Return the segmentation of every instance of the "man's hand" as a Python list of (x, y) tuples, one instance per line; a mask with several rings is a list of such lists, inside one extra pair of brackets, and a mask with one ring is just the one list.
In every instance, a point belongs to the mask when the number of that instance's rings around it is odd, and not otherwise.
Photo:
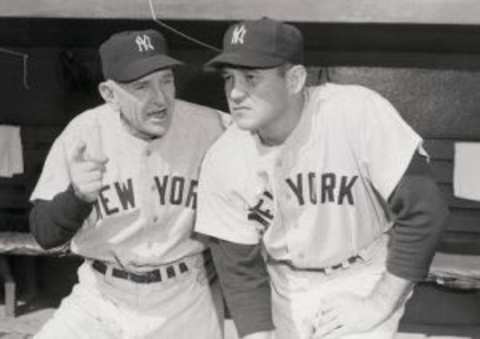
[(323, 302), (321, 308), (314, 317), (312, 329), (312, 338), (317, 339), (329, 339), (338, 338), (351, 333), (359, 333), (367, 331), (371, 329), (382, 322), (391, 314), (391, 310), (386, 309), (375, 303), (372, 299), (361, 297), (351, 293), (333, 295), (331, 300)]
[(333, 295), (327, 300), (322, 301), (319, 311), (314, 316), (312, 322), (312, 339), (331, 339), (340, 338), (345, 335), (355, 333), (360, 333), (368, 331), (379, 325), (392, 315), (403, 303), (413, 287), (413, 283), (387, 273), (385, 273), (369, 296), (363, 297), (350, 293), (345, 293)]
[(105, 166), (108, 161), (107, 157), (102, 157), (94, 158), (86, 155), (86, 145), (82, 140), (75, 145), (70, 156), (70, 171), (73, 189), (74, 188), (75, 195), (84, 201), (92, 203), (96, 200), (102, 187), (102, 181), (105, 170)]

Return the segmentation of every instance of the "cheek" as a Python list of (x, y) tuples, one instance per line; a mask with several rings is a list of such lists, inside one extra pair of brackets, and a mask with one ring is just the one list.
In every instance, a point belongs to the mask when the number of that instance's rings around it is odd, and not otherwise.
[(134, 97), (127, 97), (123, 96), (119, 101), (120, 108), (122, 112), (128, 119), (132, 121), (140, 119), (142, 114), (142, 107), (144, 106), (141, 101), (140, 101)]
[(226, 100), (230, 100), (230, 95), (232, 88), (231, 81), (227, 81), (227, 79), (224, 84), (224, 91), (225, 97), (228, 99)]
[(163, 95), (166, 101), (170, 103), (174, 101), (176, 94), (175, 86), (171, 85), (170, 87), (170, 85), (163, 89)]
[(284, 87), (279, 87), (265, 94), (264, 98), (265, 98), (266, 105), (268, 105), (271, 109), (276, 111), (285, 109), (287, 105), (288, 99), (288, 93)]
[(271, 95), (271, 93), (260, 93), (260, 94), (252, 96), (252, 102), (254, 102), (254, 105), (262, 116), (270, 116), (283, 105), (281, 99), (278, 99)]

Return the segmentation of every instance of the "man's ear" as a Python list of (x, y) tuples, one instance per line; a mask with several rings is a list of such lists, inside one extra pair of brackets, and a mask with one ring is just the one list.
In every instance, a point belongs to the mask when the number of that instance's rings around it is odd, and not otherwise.
[(118, 105), (116, 96), (114, 91), (114, 87), (112, 85), (111, 80), (107, 80), (100, 83), (99, 82), (98, 89), (99, 93), (106, 103), (110, 105), (113, 109), (117, 109)]
[(288, 69), (286, 75), (288, 84), (288, 88), (291, 93), (294, 94), (301, 92), (306, 85), (307, 73), (306, 68), (302, 65), (294, 65)]

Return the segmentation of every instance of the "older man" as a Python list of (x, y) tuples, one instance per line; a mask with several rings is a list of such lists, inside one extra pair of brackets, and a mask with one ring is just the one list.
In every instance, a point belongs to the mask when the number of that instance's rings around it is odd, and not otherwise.
[(32, 195), (31, 229), (39, 243), (46, 248), (71, 242), (71, 250), (85, 259), (78, 272), (79, 282), (36, 338), (167, 338), (184, 339), (199, 338), (220, 339), (222, 333), (215, 310), (203, 263), (204, 245), (191, 237), (196, 206), (199, 165), (206, 150), (223, 131), (220, 113), (211, 109), (176, 99), (173, 67), (181, 63), (167, 55), (167, 45), (162, 35), (154, 30), (121, 32), (113, 35), (100, 46), (100, 53), (105, 80), (98, 86), (105, 103), (78, 115), (65, 129), (52, 146), (39, 181)]

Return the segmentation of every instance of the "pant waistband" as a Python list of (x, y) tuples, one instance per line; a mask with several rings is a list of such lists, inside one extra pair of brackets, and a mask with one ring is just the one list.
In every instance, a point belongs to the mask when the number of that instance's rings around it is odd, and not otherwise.
[(271, 260), (269, 257), (268, 264), (271, 265), (281, 265), (286, 266), (290, 269), (294, 271), (315, 272), (326, 274), (329, 274), (336, 270), (342, 268), (346, 268), (353, 264), (362, 259), (360, 255), (356, 255), (351, 257), (340, 263), (331, 266), (318, 268), (299, 268), (294, 265), (289, 261), (284, 260), (280, 261), (276, 260)]
[[(140, 283), (144, 284), (164, 281), (168, 279), (173, 278), (189, 271), (189, 267), (187, 265), (184, 261), (180, 261), (166, 266), (163, 272), (159, 269), (149, 271), (140, 273), (135, 273), (126, 271), (113, 267), (111, 268), (111, 272), (112, 276), (118, 278), (128, 280), (136, 283)], [(106, 274), (108, 270), (109, 265), (101, 261), (93, 260), (91, 265), (93, 269), (102, 274)]]
[(309, 272), (315, 272), (327, 274), (327, 275), (341, 268), (347, 268), (351, 265), (355, 264), (359, 262), (370, 262), (374, 257), (378, 256), (379, 251), (385, 248), (385, 247), (388, 242), (388, 234), (383, 234), (366, 247), (360, 250), (357, 254), (350, 257), (337, 264), (329, 266), (323, 267), (298, 267), (294, 265), (295, 264), (288, 260), (279, 260), (275, 259), (268, 255), (267, 260), (267, 264), (274, 266), (284, 266), (293, 271), (300, 272), (300, 271)]

